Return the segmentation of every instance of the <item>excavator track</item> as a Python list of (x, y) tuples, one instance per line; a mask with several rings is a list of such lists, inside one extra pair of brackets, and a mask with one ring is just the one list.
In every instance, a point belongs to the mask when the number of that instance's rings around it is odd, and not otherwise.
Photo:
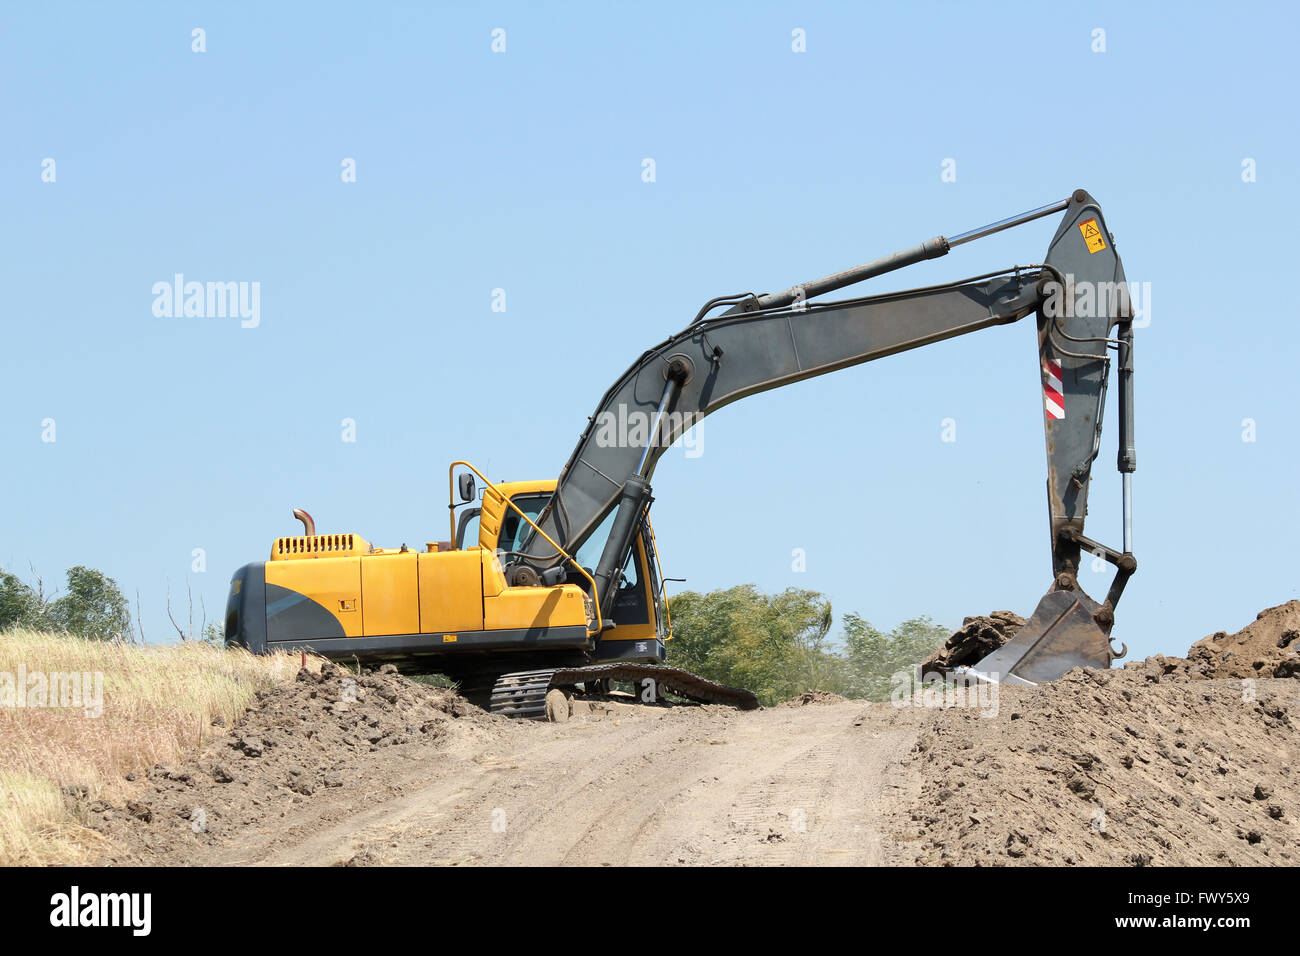
[(702, 704), (723, 704), (743, 710), (757, 709), (760, 703), (752, 692), (720, 684), (679, 669), (661, 666), (626, 663), (611, 663), (565, 668), (512, 672), (498, 678), (491, 692), (489, 711), (522, 719), (546, 720), (546, 695), (550, 689), (576, 686), (583, 683), (604, 680), (628, 682), (644, 687), (643, 680), (655, 681), (655, 698), (666, 692)]
[(698, 703), (709, 704), (724, 704), (743, 710), (753, 710), (759, 707), (758, 699), (752, 692), (720, 684), (683, 670), (664, 666), (623, 663), (610, 663), (556, 670), (551, 686), (568, 686), (584, 682), (604, 679), (636, 683), (639, 687), (645, 679), (654, 680), (658, 689)]
[(534, 670), (509, 673), (499, 676), (492, 689), (489, 702), (490, 712), (514, 718), (540, 720), (546, 720), (546, 695), (552, 684), (554, 669)]

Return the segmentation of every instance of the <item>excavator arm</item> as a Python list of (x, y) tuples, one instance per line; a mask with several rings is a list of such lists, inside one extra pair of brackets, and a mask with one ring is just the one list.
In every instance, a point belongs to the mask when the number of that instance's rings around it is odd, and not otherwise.
[[(1123, 269), (1098, 204), (1081, 189), (1065, 200), (950, 238), (938, 237), (881, 259), (776, 293), (727, 296), (709, 301), (685, 329), (644, 353), (606, 392), (562, 472), (553, 497), (538, 519), (539, 528), (571, 555), (614, 513), (594, 577), (598, 599), (607, 610), (651, 495), (650, 480), (659, 457), (684, 432), (713, 411), (749, 395), (1036, 314), (1045, 417), (1053, 586), (1017, 638), (975, 666), (974, 675), (989, 680), (1049, 681), (1077, 663), (1108, 667), (1115, 655), (1108, 642), (1114, 607), (1136, 565), (1131, 552), (1130, 477), (1135, 467), (1132, 414), (1132, 317)], [(1064, 213), (1044, 261), (941, 285), (831, 302), (812, 301), (818, 296), (949, 252), (958, 245), (1059, 212)], [(1112, 351), (1117, 359), (1125, 525), (1122, 549), (1111, 549), (1082, 535), (1092, 466), (1097, 456)], [(563, 571), (564, 557), (535, 533), (510, 557), (506, 573), (513, 584), (552, 583)], [(1084, 551), (1107, 558), (1118, 570), (1106, 599), (1099, 605), (1082, 592), (1076, 579)]]

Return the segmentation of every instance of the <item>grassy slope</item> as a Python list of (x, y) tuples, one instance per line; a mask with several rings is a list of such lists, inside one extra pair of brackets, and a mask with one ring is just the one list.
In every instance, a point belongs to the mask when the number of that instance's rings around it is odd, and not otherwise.
[(125, 773), (172, 760), (210, 735), (214, 716), (230, 723), (244, 711), (259, 690), (294, 677), (300, 662), (298, 655), (252, 656), (245, 652), (198, 644), (144, 647), (90, 641), (51, 633), (17, 630), (0, 633), (0, 671), (14, 687), (21, 663), (28, 673), (102, 673), (103, 716), (87, 716), (83, 707), (22, 708), (0, 705), (0, 865), (80, 862), (95, 851), (98, 835), (82, 827), (65, 804), (63, 788), (84, 788), (89, 797), (122, 798), (126, 791)]

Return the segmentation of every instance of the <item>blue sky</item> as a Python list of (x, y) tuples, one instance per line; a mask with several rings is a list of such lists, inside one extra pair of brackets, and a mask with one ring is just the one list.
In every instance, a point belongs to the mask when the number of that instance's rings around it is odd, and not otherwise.
[[(6, 148), (0, 151), (0, 239), (6, 304), (0, 366), (0, 565), (56, 583), (73, 563), (104, 569), (140, 607), (147, 639), (167, 640), (166, 591), (180, 613), (186, 586), (219, 618), (230, 573), (297, 528), (290, 509), (310, 509), (322, 531), (352, 530), (385, 547), (446, 537), (446, 463), (466, 457), (498, 480), (555, 476), (605, 389), (645, 347), (678, 329), (713, 295), (786, 286), (1087, 190), (1100, 200), (1131, 280), (1151, 283), (1151, 325), (1137, 332), (1136, 574), (1120, 607), (1115, 634), (1137, 655), (1180, 652), (1206, 632), (1243, 627), (1261, 608), (1297, 597), (1295, 487), (1299, 438), (1290, 379), (1300, 337), (1290, 296), (1298, 190), (1293, 7), (1190, 4), (988, 5), (936, 4), (367, 5), (167, 4), (8, 5), (0, 14), (0, 70)], [(753, 581), (763, 588), (812, 587), (884, 628), (921, 613), (947, 624), (1003, 606), (1027, 614), (1050, 582), (1036, 342), (1029, 320), (750, 398), (703, 422), (700, 458), (669, 452), (656, 471), (654, 518), (666, 573), (702, 590)], [(883, 292), (1042, 259), (1054, 217), (863, 286)], [(197, 281), (260, 282), (260, 319), (155, 317), (152, 287), (178, 273)], [(1089, 535), (1119, 544), (1113, 404), (1092, 495)], [(1084, 585), (1100, 599), (1110, 576), (1084, 574)], [(942, 419), (957, 420), (957, 442), (941, 442)], [(506, 289), (506, 312), (490, 310), (494, 288)], [(492, 29), (505, 29), (506, 52), (492, 53)], [(191, 51), (193, 28), (205, 30), (206, 53)], [(356, 421), (356, 442), (341, 441), (343, 418)], [(807, 571), (792, 571), (792, 549), (805, 549)], [(806, 53), (791, 51), (793, 30), (806, 31)], [(642, 182), (642, 159), (655, 159), (655, 182)], [(205, 549), (206, 572), (192, 572), (193, 549)], [(356, 182), (341, 181), (344, 159), (356, 160)], [(955, 160), (956, 182), (940, 181), (944, 160)]]

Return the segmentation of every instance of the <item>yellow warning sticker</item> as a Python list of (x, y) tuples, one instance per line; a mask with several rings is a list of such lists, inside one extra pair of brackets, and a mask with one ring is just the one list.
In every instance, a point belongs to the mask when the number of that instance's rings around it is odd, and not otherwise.
[(1104, 250), (1107, 247), (1095, 217), (1077, 224), (1090, 254)]

